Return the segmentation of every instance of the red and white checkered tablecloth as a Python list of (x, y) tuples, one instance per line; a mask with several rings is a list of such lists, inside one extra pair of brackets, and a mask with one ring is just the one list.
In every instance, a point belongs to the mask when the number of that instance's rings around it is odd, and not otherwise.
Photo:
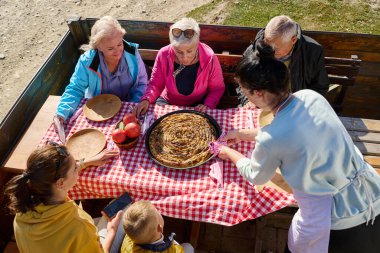
[[(295, 202), (291, 194), (282, 193), (270, 187), (265, 187), (260, 191), (254, 186), (247, 182), (239, 173), (235, 165), (228, 161), (223, 162), (223, 175), (224, 185), (223, 189), (218, 189), (216, 180), (210, 177), (210, 165), (217, 160), (213, 159), (203, 165), (191, 169), (181, 170), (169, 169), (159, 165), (152, 161), (146, 151), (144, 139), (140, 138), (136, 147), (130, 150), (120, 150), (120, 156), (114, 159), (109, 163), (101, 167), (90, 167), (81, 172), (78, 182), (69, 194), (72, 199), (113, 198), (127, 191), (135, 201), (140, 200), (149, 200), (158, 208), (163, 215), (177, 218), (214, 223), (224, 225), (232, 225), (276, 211)], [(252, 128), (257, 126), (258, 111), (240, 108), (207, 110), (206, 113), (213, 117), (219, 124), (223, 131), (242, 128)], [(115, 117), (103, 122), (90, 121), (81, 113), (76, 120), (66, 126), (66, 135), (69, 137), (78, 130), (86, 128), (95, 128), (103, 132), (109, 144), (112, 143), (111, 132), (117, 122), (122, 119), (123, 115), (129, 111), (129, 105), (136, 105), (128, 102), (123, 104), (121, 109)], [(149, 107), (149, 112), (155, 114), (155, 119), (170, 112), (182, 109), (193, 109), (188, 107), (168, 106), (162, 106), (157, 105)], [(237, 145), (236, 149), (247, 156), (254, 148), (254, 142), (242, 142)], [(51, 140), (60, 142), (52, 124), (41, 143)], [(84, 104), (84, 99), (78, 108)]]

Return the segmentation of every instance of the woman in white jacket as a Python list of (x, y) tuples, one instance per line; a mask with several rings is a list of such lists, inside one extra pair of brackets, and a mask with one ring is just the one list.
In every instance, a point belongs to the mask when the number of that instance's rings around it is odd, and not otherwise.
[(372, 167), (366, 163), (343, 125), (327, 101), (319, 94), (311, 90), (301, 90), (291, 95), (288, 84), (289, 76), (287, 68), (284, 64), (273, 57), (273, 49), (260, 41), (254, 54), (244, 56), (237, 67), (236, 78), (242, 90), (249, 100), (264, 111), (270, 111), (275, 115), (272, 123), (260, 129), (243, 129), (230, 131), (224, 138), (231, 145), (241, 141), (256, 141), (255, 147), (250, 158), (227, 146), (222, 147), (219, 156), (224, 159), (230, 159), (235, 163), (239, 171), (246, 179), (254, 184), (263, 184), (272, 178), (278, 166), (283, 176), (291, 187), (300, 208), (295, 215), (289, 231), (287, 252), (300, 253), (319, 252), (363, 252), (370, 253), (380, 252), (380, 218), (375, 219), (380, 212), (380, 177)]

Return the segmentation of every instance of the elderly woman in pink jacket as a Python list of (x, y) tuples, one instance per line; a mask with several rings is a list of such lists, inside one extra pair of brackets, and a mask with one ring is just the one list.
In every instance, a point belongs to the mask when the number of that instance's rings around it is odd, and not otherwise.
[(154, 103), (161, 104), (166, 104), (182, 106), (194, 106), (199, 110), (203, 111), (208, 108), (215, 109), (224, 91), (225, 87), (221, 67), (217, 57), (211, 48), (205, 44), (199, 41), (200, 29), (198, 24), (194, 19), (188, 18), (184, 18), (170, 26), (169, 36), (171, 44), (160, 49), (157, 55), (152, 72), (151, 78), (146, 91), (142, 97), (140, 102), (134, 109), (134, 114), (138, 116), (145, 114), (150, 104)]

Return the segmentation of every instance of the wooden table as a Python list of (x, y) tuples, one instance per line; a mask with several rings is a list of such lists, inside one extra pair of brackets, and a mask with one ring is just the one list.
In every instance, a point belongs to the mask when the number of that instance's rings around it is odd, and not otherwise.
[[(58, 96), (49, 96), (30, 126), (16, 146), (6, 161), (1, 167), (3, 170), (15, 173), (21, 173), (25, 170), (27, 158), (30, 154), (38, 145), (52, 122), (60, 97)], [(343, 123), (357, 146), (364, 156), (366, 161), (372, 165), (380, 175), (380, 120), (376, 120), (345, 117), (340, 117)], [(281, 175), (278, 172), (269, 184), (274, 187), (289, 191)]]
[[(25, 169), (28, 156), (38, 145), (50, 126), (60, 98), (59, 96), (49, 96), (30, 126), (16, 146), (6, 161), (2, 166), (3, 170), (14, 173), (22, 173)], [(355, 118), (341, 117), (342, 121), (356, 145), (363, 154), (367, 162), (369, 162), (378, 172), (380, 175), (380, 120), (374, 120)], [(291, 192), (289, 187), (284, 180), (278, 170), (277, 173), (271, 181), (266, 184), (281, 191)], [(196, 245), (201, 222), (192, 222), (191, 235), (190, 240), (194, 246)]]

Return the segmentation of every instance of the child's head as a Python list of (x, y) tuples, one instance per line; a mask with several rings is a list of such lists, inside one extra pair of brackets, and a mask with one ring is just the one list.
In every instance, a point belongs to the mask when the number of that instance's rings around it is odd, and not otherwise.
[(127, 235), (137, 244), (148, 244), (160, 239), (163, 232), (164, 221), (161, 215), (155, 207), (148, 201), (137, 201), (128, 207), (123, 217), (123, 225)]

